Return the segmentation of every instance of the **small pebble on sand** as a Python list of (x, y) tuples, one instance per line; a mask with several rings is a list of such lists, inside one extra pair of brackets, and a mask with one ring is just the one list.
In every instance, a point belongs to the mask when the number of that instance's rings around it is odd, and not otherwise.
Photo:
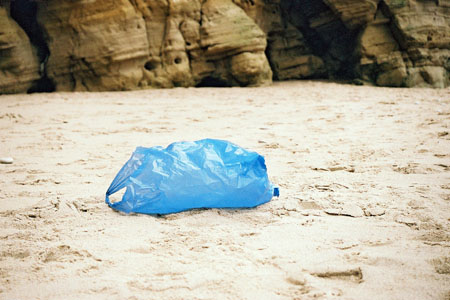
[(12, 164), (13, 162), (13, 158), (11, 157), (0, 157), (0, 163), (3, 164)]

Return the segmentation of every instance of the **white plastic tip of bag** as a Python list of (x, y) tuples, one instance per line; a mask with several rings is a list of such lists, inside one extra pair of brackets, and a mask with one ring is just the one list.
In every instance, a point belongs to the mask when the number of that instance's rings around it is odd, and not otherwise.
[(12, 157), (0, 157), (0, 163), (3, 164), (12, 164), (14, 160), (13, 159)]

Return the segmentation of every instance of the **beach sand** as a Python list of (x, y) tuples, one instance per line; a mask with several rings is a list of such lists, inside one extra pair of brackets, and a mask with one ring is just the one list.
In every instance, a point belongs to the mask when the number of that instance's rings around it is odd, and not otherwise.
[[(5, 95), (0, 97), (0, 157), (13, 157), (14, 164), (0, 164), (0, 299), (384, 299), (450, 299), (450, 89), (400, 89), (359, 86), (313, 81), (291, 81), (258, 88), (183, 88), (126, 92)], [(165, 146), (176, 141), (205, 138), (225, 139), (265, 156), (270, 180), (280, 187), (280, 197), (254, 209), (232, 210), (212, 209), (191, 211), (164, 216), (127, 215), (113, 211), (104, 202), (105, 192), (116, 174), (137, 146)]]

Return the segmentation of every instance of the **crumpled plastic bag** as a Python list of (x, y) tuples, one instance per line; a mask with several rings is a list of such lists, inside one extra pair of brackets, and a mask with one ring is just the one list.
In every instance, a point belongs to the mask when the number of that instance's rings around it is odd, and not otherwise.
[[(258, 206), (271, 200), (272, 196), (279, 196), (279, 189), (273, 186), (268, 179), (264, 157), (255, 152), (249, 151), (227, 141), (211, 139), (205, 139), (193, 142), (177, 142), (170, 145), (165, 149), (159, 146), (150, 148), (138, 147), (116, 176), (106, 193), (106, 203), (112, 208), (126, 213), (165, 214), (173, 213), (196, 208), (246, 208)], [(126, 186), (126, 190), (121, 201), (112, 203), (108, 197)]]

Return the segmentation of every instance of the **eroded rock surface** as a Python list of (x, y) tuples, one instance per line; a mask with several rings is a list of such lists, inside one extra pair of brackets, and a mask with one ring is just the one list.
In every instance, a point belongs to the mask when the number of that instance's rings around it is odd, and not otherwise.
[(314, 78), (344, 79), (383, 86), (445, 87), (449, 85), (450, 53), (450, 2), (446, 0), (435, 1), (413, 0), (223, 0), (57, 0), (40, 1), (15, 0), (16, 11), (27, 13), (19, 6), (34, 3), (37, 7), (34, 26), (22, 29), (21, 16), (11, 17), (11, 0), (0, 0), (0, 93), (27, 92), (35, 83), (50, 82), (58, 91), (80, 91), (124, 90), (154, 87), (221, 86), (256, 86), (270, 83), (272, 79), (279, 80)]
[(31, 45), (29, 38), (23, 30), (11, 17), (6, 7), (0, 7), (0, 93), (22, 93), (26, 92), (32, 87), (34, 82), (40, 78), (39, 71), (39, 65), (37, 55)]
[(360, 64), (361, 75), (363, 79), (373, 81), (382, 86), (433, 87), (445, 87), (449, 85), (450, 53), (450, 17), (450, 1), (411, 1), (389, 0), (379, 2), (377, 11), (372, 21), (362, 30), (360, 38), (361, 59)]

